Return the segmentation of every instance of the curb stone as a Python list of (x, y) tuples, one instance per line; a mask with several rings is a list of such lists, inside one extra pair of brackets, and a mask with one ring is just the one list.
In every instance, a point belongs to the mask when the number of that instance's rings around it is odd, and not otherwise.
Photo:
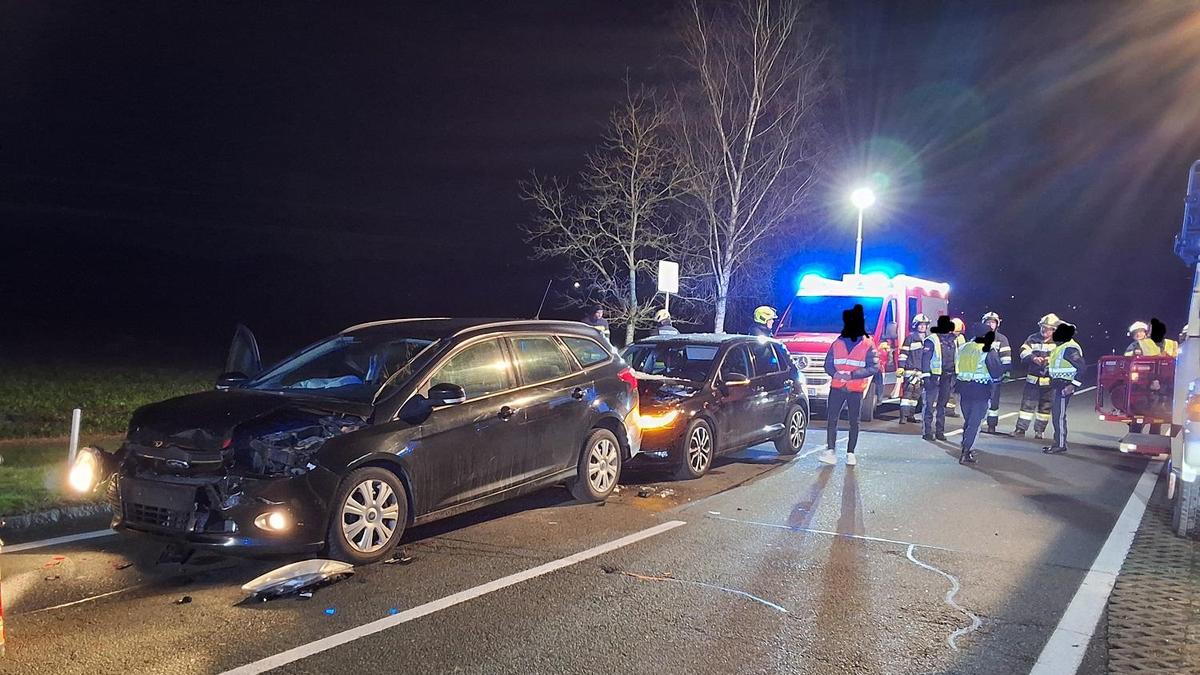
[(112, 515), (111, 505), (104, 503), (91, 503), (58, 507), (30, 513), (0, 517), (0, 533), (9, 534), (26, 531), (32, 528), (67, 525), (74, 521), (92, 518), (102, 515)]

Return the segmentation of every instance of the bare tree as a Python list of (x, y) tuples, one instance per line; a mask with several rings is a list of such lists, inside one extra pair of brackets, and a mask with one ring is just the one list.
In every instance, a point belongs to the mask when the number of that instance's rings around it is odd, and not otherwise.
[(776, 0), (741, 0), (701, 5), (700, 0), (689, 0), (682, 33), (683, 59), (695, 81), (679, 95), (680, 120), (677, 144), (680, 162), (689, 177), (688, 200), (710, 272), (715, 307), (714, 330), (724, 332), (730, 289), (763, 267), (755, 259), (769, 240), (795, 229), (816, 180), (823, 139), (817, 108), (828, 88), (827, 49), (819, 43), (799, 1)]
[(635, 326), (649, 326), (654, 310), (653, 274), (659, 259), (678, 256), (682, 240), (670, 225), (671, 215), (667, 206), (681, 194), (685, 176), (668, 145), (666, 131), (671, 118), (670, 112), (657, 104), (651, 92), (627, 89), (627, 100), (611, 113), (606, 133), (598, 149), (589, 155), (574, 193), (556, 179), (545, 180), (536, 177), (522, 184), (522, 197), (535, 205), (538, 214), (527, 230), (535, 259), (556, 258), (568, 260), (573, 266), (572, 277), (589, 288), (609, 316), (625, 326), (626, 343), (633, 340)]

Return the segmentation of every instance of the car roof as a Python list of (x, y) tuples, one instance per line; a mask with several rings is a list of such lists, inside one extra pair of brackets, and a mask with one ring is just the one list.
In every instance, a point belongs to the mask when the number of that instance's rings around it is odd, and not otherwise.
[(736, 342), (749, 342), (758, 341), (759, 337), (739, 334), (695, 333), (661, 336), (651, 336), (637, 341), (637, 344), (668, 343), (677, 343), (719, 345)]
[(549, 320), (482, 318), (448, 318), (440, 317), (385, 320), (359, 324), (343, 330), (340, 334), (353, 334), (357, 336), (383, 336), (390, 335), (435, 340), (460, 336), (460, 335), (528, 331), (551, 332), (562, 334), (572, 334), (593, 338), (599, 337), (599, 333), (593, 328), (580, 322)]

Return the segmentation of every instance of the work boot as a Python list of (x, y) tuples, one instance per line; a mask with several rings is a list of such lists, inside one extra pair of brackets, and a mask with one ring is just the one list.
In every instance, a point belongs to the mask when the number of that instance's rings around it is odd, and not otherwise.
[(1059, 446), (1050, 446), (1042, 448), (1042, 452), (1046, 454), (1061, 454), (1067, 452), (1067, 448)]
[(960, 453), (959, 464), (972, 464), (976, 463), (977, 459), (974, 451), (970, 450), (964, 450)]
[(1037, 440), (1044, 440), (1045, 437), (1044, 432), (1035, 432), (1034, 439)]
[(991, 434), (995, 434), (997, 433), (997, 429), (995, 425), (993, 424), (989, 424), (986, 429), (986, 433)]
[(943, 432), (937, 432), (935, 435), (936, 440), (941, 441), (945, 441), (948, 439), (947, 438)]
[(930, 433), (925, 433), (927, 434), (923, 434), (922, 438), (927, 441), (931, 441), (931, 442), (935, 440), (935, 436), (934, 435)]
[(1018, 438), (1024, 438), (1026, 435), (1026, 429), (1016, 428), (1013, 433), (1013, 437)]
[(902, 413), (901, 413), (898, 424), (903, 425), (907, 423), (906, 415)]

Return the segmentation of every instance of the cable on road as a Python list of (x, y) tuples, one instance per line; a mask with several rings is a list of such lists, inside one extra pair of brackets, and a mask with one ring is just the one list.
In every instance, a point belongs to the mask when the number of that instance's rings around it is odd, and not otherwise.
[(621, 570), (619, 574), (644, 581), (664, 581), (699, 586), (711, 589), (739, 595), (779, 611), (785, 614), (790, 613), (785, 608), (762, 598), (744, 591), (702, 582), (682, 579), (666, 576), (645, 575)]
[(910, 561), (919, 566), (941, 575), (950, 581), (951, 587), (944, 596), (944, 601), (954, 609), (970, 619), (972, 623), (968, 626), (957, 630), (948, 636), (947, 643), (953, 651), (958, 652), (958, 648), (956, 644), (957, 639), (980, 628), (983, 621), (976, 615), (959, 605), (954, 598), (961, 588), (960, 584), (954, 576), (915, 558), (913, 554), (916, 544), (909, 544), (906, 554)]

